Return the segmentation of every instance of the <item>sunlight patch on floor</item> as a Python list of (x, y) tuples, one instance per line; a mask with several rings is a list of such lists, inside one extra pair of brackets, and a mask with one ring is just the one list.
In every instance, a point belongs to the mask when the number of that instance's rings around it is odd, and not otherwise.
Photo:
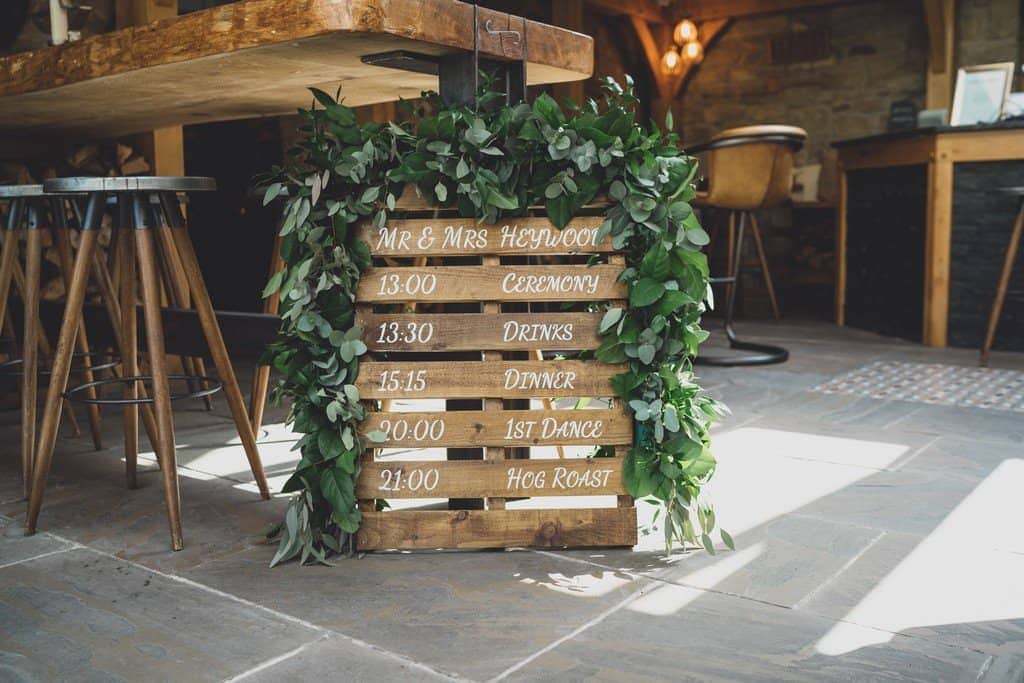
[(905, 558), (844, 617), (845, 621), (886, 630), (869, 632), (839, 622), (817, 644), (817, 650), (823, 654), (838, 655), (866, 646), (888, 642), (894, 632), (945, 625), (1024, 619), (1024, 538), (1020, 533), (1020, 520), (1024, 518), (1024, 459), (1011, 459), (1003, 462), (983, 481)]
[(718, 434), (714, 440), (713, 451), (719, 463), (715, 476), (706, 489), (706, 495), (715, 505), (720, 526), (736, 536), (847, 487), (889, 465), (910, 450), (908, 445), (751, 427)]
[(687, 585), (663, 584), (629, 604), (627, 609), (655, 616), (666, 616), (678, 612), (705, 593), (705, 589), (710, 589), (763, 554), (765, 547), (764, 543), (757, 543), (748, 547), (721, 556), (720, 560), (711, 565), (698, 570), (680, 579), (680, 583)]
[(613, 571), (603, 571), (594, 573), (575, 575), (568, 575), (561, 573), (548, 573), (549, 581), (539, 581), (529, 577), (521, 579), (521, 583), (545, 588), (555, 592), (576, 597), (600, 597), (619, 589), (633, 581), (632, 577), (620, 575)]

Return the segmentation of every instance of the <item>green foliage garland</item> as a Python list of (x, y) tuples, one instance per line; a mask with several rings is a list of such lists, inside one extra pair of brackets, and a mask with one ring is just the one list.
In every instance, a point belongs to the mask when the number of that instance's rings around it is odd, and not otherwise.
[[(424, 94), (424, 105), (403, 124), (358, 124), (352, 111), (326, 93), (313, 89), (315, 103), (301, 112), (300, 139), (284, 168), (273, 168), (265, 202), (287, 190), (281, 255), (286, 266), (270, 280), (263, 295), (281, 294), (281, 337), (269, 353), (283, 378), (276, 395), (290, 399), (292, 428), (303, 435), (296, 445), (302, 457), (283, 491), (296, 493), (278, 530), (282, 540), (271, 565), (293, 558), (326, 562), (329, 555), (350, 550), (361, 519), (354, 494), (360, 454), (367, 446), (356, 430), (365, 413), (354, 383), (366, 348), (354, 323), (354, 293), (361, 272), (372, 264), (368, 246), (355, 237), (355, 224), (368, 219), (381, 228), (405, 186), (412, 183), (432, 204), (492, 223), (504, 216), (523, 215), (530, 205), (544, 204), (551, 222), (560, 228), (597, 195), (608, 195), (613, 203), (598, 234), (626, 253), (627, 266), (619, 278), (628, 285), (629, 307), (606, 309), (599, 328), (603, 341), (595, 358), (628, 368), (613, 380), (615, 393), (628, 405), (636, 420), (635, 443), (624, 460), (626, 486), (634, 497), (651, 498), (664, 507), (665, 546), (686, 542), (712, 549), (713, 509), (698, 499), (701, 488), (714, 473), (715, 463), (709, 448), (709, 427), (725, 408), (699, 389), (690, 364), (706, 334), (699, 321), (711, 296), (706, 258), (700, 249), (709, 242), (690, 205), (697, 162), (679, 149), (677, 136), (637, 124), (631, 80), (625, 89), (607, 78), (603, 102), (590, 101), (566, 115), (548, 95), (510, 107), (500, 104), (501, 95), (484, 90), (476, 108), (443, 105), (435, 94)], [(380, 432), (365, 435), (371, 443), (384, 440)], [(731, 547), (733, 542), (723, 530), (721, 539)]]

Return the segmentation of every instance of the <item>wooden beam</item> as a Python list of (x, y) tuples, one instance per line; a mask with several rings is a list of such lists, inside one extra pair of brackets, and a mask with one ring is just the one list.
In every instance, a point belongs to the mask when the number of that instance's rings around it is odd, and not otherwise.
[[(698, 39), (703, 48), (705, 58), (714, 43), (731, 22), (731, 19), (716, 19), (703, 22), (698, 25)], [(682, 72), (674, 77), (672, 85), (674, 99), (681, 93), (685, 85), (696, 71), (701, 64), (685, 64)]]
[[(654, 24), (666, 24), (670, 22), (662, 8), (652, 0), (587, 0), (587, 4), (595, 11), (614, 16), (628, 15)], [(566, 0), (561, 0), (553, 4), (553, 9), (559, 5)]]
[(630, 15), (630, 20), (639, 39), (657, 88), (657, 99), (670, 99), (671, 95), (668, 77), (661, 69), (661, 60), (664, 50), (669, 47), (665, 42), (656, 38), (647, 21), (635, 15)]
[(859, 0), (687, 0), (676, 8), (672, 18), (677, 20), (686, 15), (696, 22), (730, 18), (734, 19), (758, 15), (780, 13), (796, 10), (855, 3)]
[[(652, 27), (645, 21), (635, 16), (629, 16), (641, 44), (656, 85), (657, 93), (652, 99), (651, 111), (653, 120), (660, 125), (665, 119), (665, 115), (699, 65), (700, 64), (684, 64), (679, 74), (665, 74), (661, 67), (661, 59), (665, 51), (672, 47), (671, 27), (661, 26)], [(732, 20), (726, 19), (717, 19), (700, 23), (698, 27), (698, 39), (704, 49), (705, 59), (709, 49)]]
[(954, 0), (922, 0), (929, 42), (928, 67), (926, 78), (926, 109), (947, 109), (951, 106), (954, 72), (953, 63), (955, 24)]

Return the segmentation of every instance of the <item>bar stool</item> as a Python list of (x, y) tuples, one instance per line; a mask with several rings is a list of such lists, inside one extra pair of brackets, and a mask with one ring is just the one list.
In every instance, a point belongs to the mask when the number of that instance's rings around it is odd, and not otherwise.
[[(39, 316), (43, 237), (42, 232), (48, 228), (58, 254), (58, 268), (67, 286), (70, 282), (72, 248), (67, 222), (66, 195), (45, 194), (42, 185), (26, 185), (0, 186), (0, 199), (9, 201), (3, 250), (0, 256), (0, 321), (6, 318), (11, 285), (15, 284), (21, 295), (24, 315), (21, 357), (9, 360), (0, 365), (0, 374), (6, 377), (16, 377), (21, 379), (21, 458), (24, 492), (28, 496), (34, 457), (38, 377), (49, 373), (40, 369), (40, 351), (48, 357), (52, 351)], [(86, 382), (92, 382), (94, 371), (111, 368), (113, 363), (92, 367), (93, 357), (83, 323), (80, 327), (77, 339), (78, 353), (72, 355), (81, 363), (73, 371), (82, 373)], [(94, 404), (87, 407), (94, 448), (102, 449), (102, 439), (99, 406)], [(24, 270), (18, 259), (20, 238), (23, 232), (26, 244)], [(89, 396), (95, 397), (95, 390), (89, 390)]]
[(710, 142), (688, 149), (691, 154), (706, 154), (708, 191), (698, 194), (695, 205), (729, 210), (727, 263), (729, 271), (725, 277), (711, 277), (711, 284), (727, 284), (724, 328), (731, 348), (756, 352), (751, 354), (719, 356), (698, 356), (697, 362), (710, 365), (729, 366), (759, 365), (785, 362), (789, 355), (787, 350), (777, 346), (738, 340), (733, 327), (736, 293), (741, 273), (742, 256), (748, 222), (753, 236), (762, 274), (775, 318), (781, 316), (755, 212), (780, 205), (789, 198), (792, 185), (792, 171), (794, 155), (806, 138), (806, 131), (797, 127), (778, 125), (759, 125), (730, 129), (719, 133)]
[[(64, 178), (45, 181), (44, 188), (49, 192), (87, 193), (87, 202), (82, 222), (82, 239), (74, 265), (40, 431), (25, 528), (27, 534), (34, 534), (52, 458), (62, 393), (67, 389), (71, 350), (82, 317), (84, 296), (97, 242), (98, 230), (108, 195), (116, 198), (115, 230), (119, 268), (118, 297), (114, 297), (112, 283), (97, 278), (111, 322), (115, 328), (124, 374), (114, 380), (126, 389), (122, 399), (96, 399), (126, 406), (126, 451), (134, 448), (136, 411), (139, 405), (152, 406), (155, 422), (150, 436), (161, 467), (172, 549), (181, 550), (183, 543), (171, 400), (210, 394), (211, 378), (182, 376), (176, 378), (202, 382), (207, 389), (182, 395), (172, 395), (167, 371), (160, 303), (159, 267), (170, 254), (162, 253), (154, 237), (153, 207), (170, 228), (173, 246), (185, 272), (193, 301), (250, 467), (263, 498), (269, 499), (269, 491), (245, 406), (198, 263), (176, 194), (217, 189), (212, 178), (192, 177)], [(147, 346), (151, 375), (138, 375), (135, 286), (136, 266), (141, 289)], [(82, 386), (69, 391), (66, 396), (78, 399)], [(152, 398), (146, 397), (145, 384), (151, 385)]]
[(989, 357), (1008, 290), (1014, 265), (1019, 253), (1022, 232), (1024, 232), (1024, 187), (1006, 187), (995, 190), (1002, 194), (1018, 198), (1018, 209), (1017, 214), (1004, 257), (1004, 262), (990, 314), (985, 335), (980, 354), (979, 365), (984, 366), (988, 364)]

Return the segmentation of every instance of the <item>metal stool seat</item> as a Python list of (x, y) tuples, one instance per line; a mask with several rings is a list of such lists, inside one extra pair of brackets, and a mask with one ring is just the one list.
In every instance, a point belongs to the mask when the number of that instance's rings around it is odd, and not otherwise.
[[(68, 351), (82, 319), (85, 291), (93, 270), (122, 360), (122, 377), (73, 389), (68, 395), (77, 399), (80, 393), (110, 383), (122, 384), (124, 391), (117, 404), (124, 406), (125, 458), (129, 486), (135, 485), (139, 409), (160, 464), (172, 546), (176, 551), (183, 547), (182, 530), (171, 405), (170, 380), (175, 379), (204, 383), (203, 388), (189, 392), (193, 396), (209, 396), (212, 380), (201, 371), (172, 376), (167, 370), (160, 302), (163, 275), (168, 302), (175, 307), (195, 307), (246, 455), (263, 499), (270, 495), (243, 400), (182, 214), (177, 193), (216, 190), (216, 182), (212, 178), (143, 176), (111, 178), (59, 178), (44, 182), (46, 192), (84, 193), (86, 206), (81, 216), (82, 237), (71, 280), (39, 438), (25, 530), (34, 533), (52, 460), (57, 424), (70, 370), (71, 355)], [(111, 243), (116, 253), (118, 284), (104, 280), (103, 274), (93, 268), (102, 218), (111, 209), (114, 232)], [(138, 364), (136, 272), (140, 286), (150, 374), (140, 374)], [(109, 196), (116, 200), (108, 206)]]
[[(42, 233), (48, 228), (58, 255), (58, 265), (66, 286), (70, 282), (73, 257), (68, 225), (68, 210), (65, 202), (73, 196), (64, 193), (50, 194), (39, 184), (0, 186), (0, 200), (8, 204), (3, 249), (0, 259), (0, 321), (7, 319), (9, 296), (13, 285), (20, 293), (24, 310), (21, 358), (9, 359), (2, 366), (4, 376), (16, 376), (21, 378), (21, 455), (24, 490), (27, 495), (34, 462), (36, 428), (38, 383), (40, 360), (53, 352), (40, 320), (40, 283), (42, 263)], [(93, 380), (92, 354), (82, 325), (73, 357), (79, 361), (79, 370), (87, 382)], [(99, 406), (89, 406), (88, 412), (94, 447), (102, 448)], [(24, 269), (19, 260), (20, 238), (23, 233), (25, 238)], [(67, 416), (76, 434), (78, 430), (73, 414), (69, 409)]]

